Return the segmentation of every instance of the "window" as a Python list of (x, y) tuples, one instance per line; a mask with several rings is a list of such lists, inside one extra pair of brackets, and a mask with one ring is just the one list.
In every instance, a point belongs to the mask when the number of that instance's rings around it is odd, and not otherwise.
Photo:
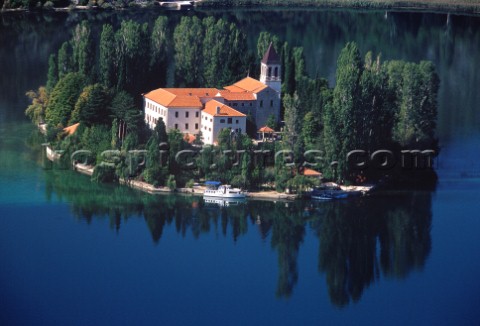
[(225, 123), (225, 119), (220, 119), (220, 123)]
[(195, 123), (195, 129), (198, 130), (198, 123)]
[(260, 103), (260, 107), (263, 107), (263, 100), (261, 100)]
[(234, 120), (237, 121), (234, 123), (239, 124), (239, 120), (238, 119)]
[(178, 124), (176, 124), (174, 125), (175, 129), (178, 129)]
[(233, 106), (236, 107), (237, 105), (237, 103), (234, 103)]
[(176, 111), (175, 114), (175, 118), (178, 118), (179, 114), (178, 116), (178, 111)]
[(211, 128), (208, 128), (209, 131), (211, 131)]
[(272, 73), (272, 68), (270, 67), (268, 67), (268, 77), (271, 77)]
[(250, 103), (250, 106), (252, 106), (252, 103)]
[(189, 118), (189, 112), (187, 112), (189, 111), (185, 112), (185, 117), (188, 118)]
[(208, 120), (207, 116), (205, 116), (205, 120)]
[(232, 124), (232, 118), (228, 118), (227, 122), (228, 124)]
[(273, 107), (273, 100), (270, 101), (270, 106)]
[(188, 130), (189, 129), (189, 125), (187, 122), (185, 125), (185, 129)]
[(212, 122), (212, 118), (210, 118), (210, 122)]
[(274, 72), (274, 77), (278, 77), (278, 67), (275, 67)]
[(242, 103), (242, 108), (244, 105), (244, 103)]
[(195, 114), (195, 117), (198, 118), (199, 117), (199, 113), (198, 110)]

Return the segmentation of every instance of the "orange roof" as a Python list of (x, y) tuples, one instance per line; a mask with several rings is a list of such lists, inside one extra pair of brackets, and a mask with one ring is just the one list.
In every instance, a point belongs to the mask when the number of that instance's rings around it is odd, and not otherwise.
[[(204, 112), (210, 115), (215, 116), (219, 116), (246, 117), (246, 115), (242, 113), (235, 110), (227, 105), (224, 104), (215, 100), (211, 100), (206, 103), (205, 108), (202, 112)], [(217, 108), (219, 108), (219, 112), (217, 114)]]
[[(268, 86), (264, 84), (258, 80), (255, 79), (250, 77), (247, 77), (243, 79), (228, 87), (234, 86), (238, 88), (242, 89), (245, 91), (254, 92), (252, 93), (257, 93), (266, 88)], [(230, 90), (229, 88), (225, 87), (226, 89)]]
[(271, 128), (267, 126), (263, 126), (265, 127), (261, 127), (258, 131), (258, 132), (269, 133), (274, 133), (274, 130)]
[(220, 90), (217, 95), (219, 95), (229, 101), (251, 101), (255, 100), (255, 96), (250, 92), (233, 92), (226, 90)]
[(223, 88), (231, 92), (245, 92), (245, 89), (243, 89), (234, 85), (229, 85), (231, 86), (226, 86)]
[(196, 139), (196, 135), (187, 133), (184, 136), (184, 140), (190, 144), (192, 144)]
[(305, 168), (303, 172), (303, 175), (306, 176), (322, 176), (322, 173), (319, 172), (312, 169), (306, 168)]
[(164, 106), (166, 106), (175, 99), (176, 96), (165, 89), (161, 88), (154, 90), (144, 94), (144, 97), (151, 100)]
[(152, 91), (148, 93), (144, 94), (144, 97), (149, 99), (166, 107), (202, 107), (202, 104), (200, 100), (200, 97), (210, 96), (214, 97), (218, 90), (213, 88), (186, 88), (182, 89), (178, 88), (161, 88)]
[(76, 123), (76, 124), (69, 126), (63, 129), (64, 132), (69, 135), (69, 136), (74, 134), (79, 126), (80, 124), (81, 123)]
[(217, 94), (219, 90), (215, 88), (165, 88), (165, 91), (166, 90), (173, 94), (177, 95), (188, 96), (209, 97), (213, 97)]

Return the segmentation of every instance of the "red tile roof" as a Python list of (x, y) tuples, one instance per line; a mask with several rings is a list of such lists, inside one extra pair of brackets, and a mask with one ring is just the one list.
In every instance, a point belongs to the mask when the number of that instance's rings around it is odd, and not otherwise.
[(265, 127), (261, 127), (258, 131), (258, 132), (267, 133), (274, 133), (274, 130), (267, 126), (263, 126)]
[(219, 90), (215, 88), (165, 88), (165, 91), (166, 90), (173, 94), (178, 95), (188, 96), (209, 97), (213, 97), (217, 94)]
[[(235, 110), (227, 105), (224, 104), (215, 100), (211, 100), (206, 103), (205, 108), (202, 112), (204, 112), (210, 115), (215, 116), (222, 116), (241, 117), (246, 117), (246, 115), (242, 113)], [(217, 108), (219, 108), (218, 112), (217, 114)]]
[(192, 144), (196, 139), (196, 135), (187, 133), (184, 136), (184, 140), (190, 144)]
[(80, 124), (81, 123), (78, 123), (74, 124), (63, 129), (64, 132), (69, 135), (69, 136), (74, 134), (78, 128)]
[(317, 176), (322, 176), (322, 173), (319, 172), (309, 168), (305, 168), (303, 172), (303, 175), (306, 176), (314, 176), (319, 177)]
[(216, 94), (219, 95), (229, 101), (252, 101), (256, 100), (256, 99), (253, 93), (244, 91), (242, 92), (232, 92), (228, 90), (221, 90)]
[(205, 97), (214, 97), (218, 92), (218, 90), (214, 88), (160, 88), (147, 93), (143, 96), (153, 101), (166, 107), (202, 107), (202, 102), (201, 104), (200, 98)]
[(255, 79), (250, 77), (247, 77), (243, 79), (230, 86), (224, 87), (230, 91), (234, 91), (235, 90), (231, 90), (232, 86), (237, 87), (232, 89), (242, 89), (249, 92), (257, 93), (263, 90), (264, 89), (268, 86), (264, 84), (258, 80)]
[(226, 86), (223, 88), (231, 92), (245, 92), (245, 89), (243, 89), (234, 85), (229, 85), (231, 86)]

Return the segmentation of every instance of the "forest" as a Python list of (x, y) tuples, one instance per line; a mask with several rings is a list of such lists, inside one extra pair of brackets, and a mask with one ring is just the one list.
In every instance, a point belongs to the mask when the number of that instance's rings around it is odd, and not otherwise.
[[(120, 179), (138, 179), (159, 186), (178, 187), (205, 179), (215, 179), (248, 189), (274, 187), (279, 191), (301, 191), (314, 185), (315, 181), (301, 174), (305, 161), (303, 153), (308, 150), (320, 150), (323, 154), (315, 163), (314, 168), (322, 172), (326, 178), (351, 183), (362, 181), (375, 182), (385, 177), (385, 172), (374, 169), (353, 169), (346, 160), (347, 154), (356, 148), (371, 153), (379, 149), (390, 149), (397, 153), (403, 149), (438, 149), (435, 134), (439, 80), (432, 62), (381, 61), (381, 55), (368, 52), (363, 56), (355, 43), (347, 43), (337, 59), (336, 82), (332, 88), (324, 78), (307, 75), (303, 47), (293, 47), (273, 34), (263, 31), (258, 34), (256, 49), (249, 49), (245, 33), (234, 24), (221, 18), (185, 16), (174, 27), (164, 15), (159, 16), (153, 24), (125, 20), (116, 28), (106, 23), (98, 31), (85, 20), (76, 26), (70, 41), (63, 43), (56, 53), (50, 54), (48, 74), (45, 85), (27, 93), (33, 102), (25, 112), (36, 123), (46, 122), (48, 126), (47, 139), (58, 149), (71, 153), (80, 148), (95, 153), (87, 160), (96, 167), (93, 179), (99, 181), (116, 181)], [(248, 117), (247, 135), (231, 138), (228, 130), (220, 133), (218, 148), (205, 146), (195, 158), (196, 169), (183, 169), (174, 154), (181, 150), (201, 146), (201, 135), (193, 145), (186, 142), (178, 131), (165, 129), (164, 124), (158, 123), (155, 131), (148, 130), (143, 122), (141, 94), (155, 88), (168, 86), (189, 87), (221, 87), (247, 76), (258, 77), (260, 59), (271, 42), (282, 59), (282, 125), (271, 119), (268, 126), (283, 132), (281, 142), (254, 145), (251, 139), (259, 126), (255, 126), (252, 117)], [(292, 150), (295, 164), (287, 167), (280, 161), (256, 161), (251, 153), (255, 151), (275, 151)], [(141, 168), (127, 154), (132, 150), (146, 150), (147, 164)], [(219, 153), (226, 149), (235, 151), (244, 150), (240, 164), (234, 164), (234, 158)], [(100, 164), (110, 159), (100, 156), (104, 150), (116, 150), (119, 154), (112, 158), (110, 164)], [(72, 135), (66, 136), (62, 129), (79, 122), (80, 128)], [(395, 169), (388, 172), (389, 176), (403, 176), (405, 171)], [(167, 142), (168, 156), (161, 156), (160, 146)]]

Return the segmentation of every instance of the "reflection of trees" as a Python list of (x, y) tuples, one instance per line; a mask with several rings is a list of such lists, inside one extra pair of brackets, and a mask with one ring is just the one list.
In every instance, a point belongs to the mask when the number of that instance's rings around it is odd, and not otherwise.
[[(415, 193), (411, 194), (400, 194), (393, 198), (374, 198), (365, 200), (342, 202), (325, 203), (325, 214), (320, 223), (315, 224), (320, 240), (319, 263), (319, 270), (325, 273), (330, 297), (333, 304), (340, 306), (348, 304), (351, 300), (355, 302), (360, 299), (364, 289), (374, 282), (380, 275), (380, 268), (384, 275), (404, 278), (414, 268), (422, 267), (430, 251), (431, 245), (430, 233), (431, 215), (431, 198), (429, 193)], [(380, 245), (380, 257), (377, 257), (377, 240)]]
[(276, 293), (278, 297), (290, 297), (299, 278), (297, 264), (298, 254), (305, 235), (307, 222), (318, 236), (320, 241), (318, 264), (319, 271), (325, 274), (330, 298), (333, 304), (340, 306), (360, 300), (364, 290), (382, 275), (389, 277), (405, 278), (412, 270), (422, 268), (431, 250), (430, 228), (431, 224), (431, 196), (430, 192), (396, 193), (392, 196), (333, 202), (278, 202), (250, 201), (246, 204), (223, 206), (205, 204), (200, 197), (184, 195), (149, 195), (121, 187), (91, 183), (89, 178), (67, 171), (46, 171), (46, 194), (48, 198), (64, 199), (71, 203), (73, 215), (90, 223), (93, 219), (108, 218), (112, 229), (119, 231), (123, 220), (137, 216), (145, 219), (154, 243), (159, 243), (165, 227), (171, 224), (180, 235), (185, 236), (189, 231), (195, 239), (206, 233), (220, 234), (235, 241), (248, 232), (249, 224), (258, 228), (260, 236), (264, 239), (270, 238), (271, 247), (278, 253), (278, 276)]
[(304, 206), (302, 202), (291, 202), (287, 203), (281, 202), (269, 202), (255, 201), (249, 203), (249, 210), (252, 223), (257, 223), (262, 239), (265, 239), (271, 232), (271, 246), (278, 252), (278, 277), (276, 293), (277, 297), (290, 297), (298, 280), (297, 258), (299, 250), (305, 234), (305, 222), (303, 218)]

